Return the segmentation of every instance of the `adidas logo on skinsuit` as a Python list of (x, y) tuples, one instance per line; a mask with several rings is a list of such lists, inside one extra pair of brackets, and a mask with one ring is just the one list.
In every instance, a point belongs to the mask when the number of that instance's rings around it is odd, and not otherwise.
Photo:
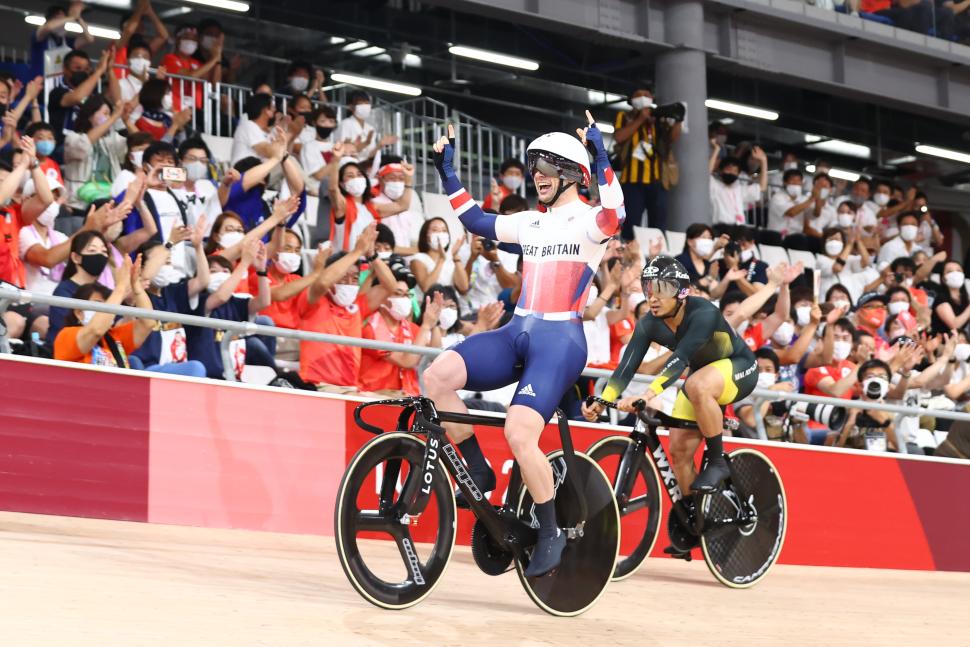
[(518, 391), (518, 395), (522, 395), (535, 397), (536, 395), (533, 389), (531, 384), (527, 384), (527, 385)]

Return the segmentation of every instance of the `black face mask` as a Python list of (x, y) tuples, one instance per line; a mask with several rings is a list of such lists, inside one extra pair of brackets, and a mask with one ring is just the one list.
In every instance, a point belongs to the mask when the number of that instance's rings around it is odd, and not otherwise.
[(721, 173), (720, 176), (721, 180), (727, 185), (731, 185), (738, 179), (738, 175), (731, 173)]
[(69, 80), (72, 86), (77, 87), (85, 81), (90, 77), (90, 73), (86, 71), (78, 71), (72, 73), (69, 78)]
[(306, 121), (310, 121), (313, 113), (312, 111), (304, 111), (306, 112), (301, 112), (297, 113), (299, 117), (303, 117)]
[(330, 136), (334, 129), (333, 127), (315, 126), (317, 136), (321, 139), (325, 139)]
[(107, 255), (96, 253), (91, 254), (82, 254), (80, 266), (84, 271), (93, 276), (99, 276), (104, 270), (108, 261)]
[(8, 105), (0, 103), (0, 117), (2, 117), (6, 113), (8, 109)]

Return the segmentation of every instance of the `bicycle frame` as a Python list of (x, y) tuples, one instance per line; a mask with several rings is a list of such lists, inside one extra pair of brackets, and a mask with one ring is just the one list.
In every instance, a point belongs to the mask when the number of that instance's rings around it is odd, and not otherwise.
[[(446, 422), (504, 428), (505, 419), (471, 414), (438, 411), (433, 402), (424, 397), (363, 402), (354, 411), (355, 422), (363, 429), (371, 433), (380, 434), (383, 430), (364, 421), (360, 412), (372, 406), (401, 406), (402, 410), (398, 417), (396, 430), (426, 435), (427, 439), (422, 469), (410, 472), (396, 504), (392, 504), (400, 467), (399, 460), (388, 464), (380, 494), (380, 512), (391, 512), (402, 518), (406, 515), (415, 516), (421, 514), (427, 505), (438, 470), (436, 466), (440, 457), (445, 467), (463, 493), (473, 513), (483, 524), (494, 540), (505, 549), (522, 558), (524, 549), (535, 544), (537, 531), (516, 516), (513, 503), (508, 499), (520, 490), (522, 482), (518, 464), (514, 462), (505, 502), (499, 509), (493, 506), (475, 484), (458, 453), (441, 424)], [(567, 474), (575, 468), (575, 456), (568, 424), (561, 411), (557, 411), (559, 428)], [(583, 498), (578, 496), (583, 503), (578, 517), (585, 520), (587, 512)], [(567, 477), (564, 484), (575, 489), (575, 485)]]

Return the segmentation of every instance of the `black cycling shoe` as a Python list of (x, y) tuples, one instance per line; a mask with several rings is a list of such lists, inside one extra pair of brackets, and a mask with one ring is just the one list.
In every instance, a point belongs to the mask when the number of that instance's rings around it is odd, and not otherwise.
[[(497, 483), (495, 472), (488, 467), (486, 471), (480, 471), (475, 473), (469, 472), (469, 475), (480, 490), (484, 498), (486, 493), (495, 489)], [(462, 490), (457, 490), (455, 497), (457, 507), (469, 510), (470, 506)]]
[(730, 471), (727, 462), (723, 456), (719, 456), (716, 458), (706, 461), (704, 466), (693, 482), (691, 487), (695, 491), (701, 493), (712, 493), (718, 491), (723, 481), (730, 477)]
[(557, 527), (557, 535), (550, 537), (540, 535), (527, 568), (524, 572), (525, 577), (538, 577), (546, 574), (558, 567), (561, 562), (561, 556), (567, 542), (566, 533)]

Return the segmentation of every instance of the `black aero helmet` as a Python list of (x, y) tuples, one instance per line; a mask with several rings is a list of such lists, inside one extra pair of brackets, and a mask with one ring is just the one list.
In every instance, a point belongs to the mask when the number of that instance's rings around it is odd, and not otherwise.
[(689, 275), (684, 267), (678, 260), (666, 255), (658, 255), (647, 262), (641, 275), (641, 282), (645, 296), (650, 297), (655, 293), (663, 297), (675, 297), (681, 300), (686, 299), (691, 284)]

